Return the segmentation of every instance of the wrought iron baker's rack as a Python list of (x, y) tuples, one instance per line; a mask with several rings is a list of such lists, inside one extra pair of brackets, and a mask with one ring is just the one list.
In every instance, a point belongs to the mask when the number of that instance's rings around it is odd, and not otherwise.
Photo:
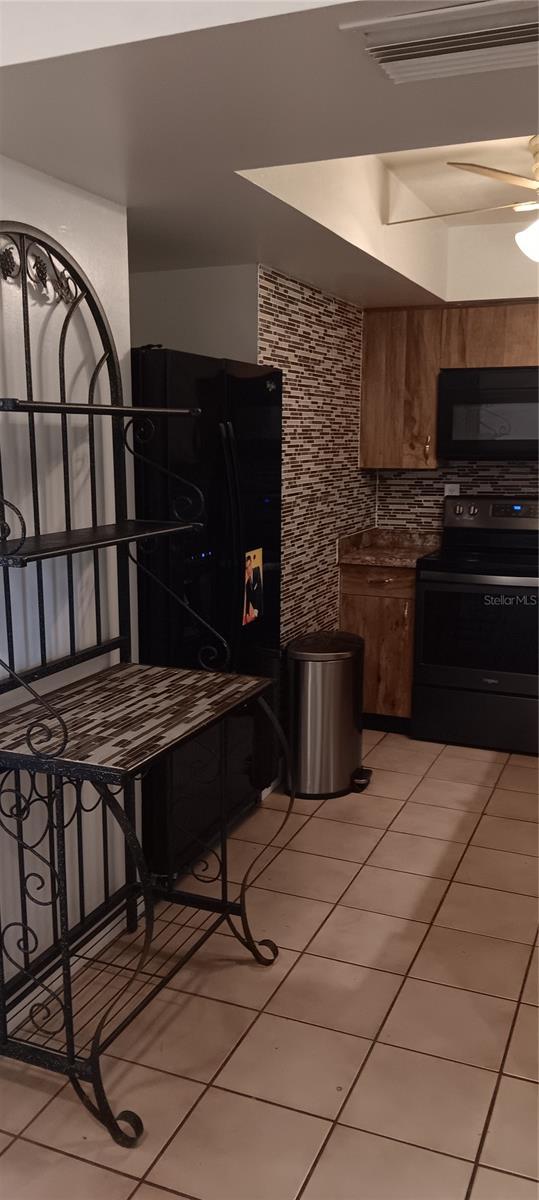
[[(132, 664), (130, 561), (161, 585), (151, 569), (151, 547), (157, 537), (187, 537), (204, 521), (204, 496), (178, 475), (171, 476), (175, 497), (170, 521), (154, 522), (129, 518), (126, 452), (140, 458), (157, 420), (197, 419), (198, 409), (136, 409), (123, 405), (120, 367), (109, 323), (93, 286), (70, 254), (47, 234), (17, 222), (0, 222), (0, 271), (2, 285), (16, 293), (24, 371), (25, 398), (0, 398), (0, 562), (3, 584), (5, 658), (0, 658), (0, 694), (22, 686), (30, 699), (2, 714), (0, 737), (0, 847), (3, 887), (0, 881), (0, 1054), (65, 1074), (87, 1108), (123, 1147), (136, 1144), (144, 1130), (139, 1115), (127, 1109), (115, 1116), (102, 1079), (101, 1056), (117, 1036), (223, 922), (261, 965), (272, 965), (278, 950), (272, 941), (254, 941), (245, 903), (255, 858), (233, 899), (228, 874), (226, 802), (222, 786), (219, 843), (214, 847), (201, 846), (201, 857), (176, 887), (150, 877), (137, 834), (136, 783), (150, 763), (208, 725), (219, 722), (222, 753), (227, 732), (223, 716), (246, 704), (259, 703), (273, 725), (288, 763), (287, 741), (264, 696), (268, 681), (226, 674), (230, 651), (220, 635), (193, 612), (184, 596), (173, 596), (205, 629), (209, 642), (201, 651), (201, 667), (221, 665), (221, 671), (188, 671)], [(61, 312), (57, 354), (57, 400), (36, 387), (32, 318), (33, 309)], [(42, 504), (40, 418), (45, 419), (58, 443), (62, 504), (60, 528), (47, 531)], [(91, 361), (85, 401), (72, 397), (68, 368), (68, 335), (82, 315), (91, 328)], [(5, 492), (4, 479), (13, 421), (26, 454), (30, 515)], [(82, 527), (75, 516), (71, 419), (84, 427), (90, 524)], [(59, 653), (51, 647), (47, 566), (54, 559), (62, 564), (67, 649)], [(18, 572), (30, 582), (25, 601), (35, 620), (35, 661), (19, 666), (18, 592), (13, 595), (12, 578)], [(100, 459), (103, 428), (110, 430), (114, 520), (102, 519)], [(90, 571), (94, 636), (81, 635), (76, 563), (82, 559)], [(112, 600), (102, 605), (111, 552), (115, 560), (114, 628), (108, 628)], [(35, 684), (74, 667), (78, 678), (56, 689), (37, 692)], [(106, 377), (109, 401), (97, 400)], [(40, 339), (49, 332), (50, 321), (42, 320)], [(93, 661), (101, 669), (86, 673)]]

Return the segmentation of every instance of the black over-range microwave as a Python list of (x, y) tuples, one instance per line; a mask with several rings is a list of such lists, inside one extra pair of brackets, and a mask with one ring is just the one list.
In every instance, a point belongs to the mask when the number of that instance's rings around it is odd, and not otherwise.
[(476, 369), (445, 369), (440, 372), (438, 388), (438, 414), (437, 451), (439, 459), (514, 460), (534, 460), (539, 458), (539, 367), (501, 367)]

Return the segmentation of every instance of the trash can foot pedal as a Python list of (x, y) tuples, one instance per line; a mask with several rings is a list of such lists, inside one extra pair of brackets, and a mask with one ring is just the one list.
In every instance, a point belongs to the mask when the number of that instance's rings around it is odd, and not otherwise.
[(372, 770), (368, 768), (360, 768), (352, 775), (352, 786), (354, 791), (361, 792), (366, 789), (371, 779), (372, 774)]

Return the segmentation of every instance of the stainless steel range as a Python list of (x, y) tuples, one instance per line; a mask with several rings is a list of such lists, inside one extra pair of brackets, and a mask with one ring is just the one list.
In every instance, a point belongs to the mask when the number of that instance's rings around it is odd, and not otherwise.
[(538, 753), (538, 586), (538, 498), (480, 496), (449, 497), (445, 500), (443, 537), (440, 551), (417, 561), (416, 621), (412, 725), (413, 737), (534, 754)]

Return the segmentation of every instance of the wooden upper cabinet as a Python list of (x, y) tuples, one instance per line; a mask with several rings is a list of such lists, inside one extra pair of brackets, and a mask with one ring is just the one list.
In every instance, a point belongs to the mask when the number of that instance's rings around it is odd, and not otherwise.
[(509, 304), (475, 306), (445, 309), (443, 315), (441, 358), (440, 366), (444, 368), (471, 368), (513, 366), (532, 366), (538, 364), (539, 323), (539, 307), (535, 301)]
[(367, 468), (401, 466), (404, 410), (403, 399), (406, 356), (406, 337), (407, 315), (405, 310), (368, 311), (364, 318), (360, 429), (360, 466)]
[(437, 465), (436, 452), (437, 385), (439, 369), (442, 327), (442, 309), (412, 310), (407, 313), (406, 362), (403, 399), (404, 411), (402, 451), (402, 467), (413, 469), (431, 469)]
[(436, 402), (442, 323), (442, 308), (374, 311), (365, 313), (361, 405), (360, 464), (364, 468), (399, 468), (422, 469), (435, 467)]
[(436, 430), (438, 373), (441, 368), (468, 368), (539, 365), (539, 305), (534, 300), (501, 304), (421, 309), (373, 310), (365, 312), (361, 402), (360, 463), (362, 468), (429, 469), (436, 467)]

